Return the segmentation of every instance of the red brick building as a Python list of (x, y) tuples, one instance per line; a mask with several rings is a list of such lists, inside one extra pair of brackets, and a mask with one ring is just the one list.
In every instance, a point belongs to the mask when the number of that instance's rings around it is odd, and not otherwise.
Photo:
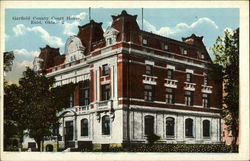
[(56, 87), (71, 82), (79, 84), (77, 88), (70, 98), (70, 107), (61, 113), (61, 128), (59, 129), (63, 145), (76, 147), (90, 144), (108, 146), (114, 146), (126, 143), (133, 143), (146, 142), (146, 138), (153, 133), (159, 136), (162, 143), (221, 143), (221, 122), (220, 111), (222, 95), (221, 82), (207, 78), (207, 66), (212, 63), (211, 59), (203, 43), (202, 38), (194, 34), (179, 41), (140, 30), (136, 20), (137, 16), (123, 12), (117, 16), (112, 16), (113, 20), (112, 25), (104, 32), (100, 24), (92, 20), (87, 24), (80, 27), (78, 34), (69, 38), (65, 45), (65, 55), (60, 54), (58, 49), (47, 46), (41, 49), (39, 57), (34, 59), (34, 70), (49, 77), (56, 77)]

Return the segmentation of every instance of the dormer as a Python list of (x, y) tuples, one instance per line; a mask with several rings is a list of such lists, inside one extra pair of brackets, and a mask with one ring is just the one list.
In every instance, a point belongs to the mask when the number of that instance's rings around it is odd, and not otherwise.
[(82, 59), (83, 57), (84, 59), (84, 52), (85, 48), (82, 44), (81, 40), (76, 36), (72, 36), (70, 37), (69, 37), (65, 45), (65, 51), (66, 59), (66, 63), (71, 62)]
[(116, 38), (119, 32), (115, 29), (111, 27), (112, 28), (108, 28), (103, 35), (105, 39), (107, 47), (108, 46), (114, 44), (116, 42)]
[(33, 63), (33, 70), (36, 72), (40, 71), (42, 68), (42, 64), (44, 61), (44, 60), (38, 57), (35, 57)]

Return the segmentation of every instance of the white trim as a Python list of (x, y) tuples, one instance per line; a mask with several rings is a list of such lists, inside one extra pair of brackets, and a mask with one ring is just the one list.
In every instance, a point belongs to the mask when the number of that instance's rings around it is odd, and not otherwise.
[(172, 112), (180, 114), (188, 115), (192, 116), (192, 114), (201, 116), (205, 115), (209, 117), (216, 117), (220, 118), (220, 114), (218, 113), (207, 112), (195, 111), (184, 110), (180, 109), (164, 108), (156, 107), (146, 106), (134, 105), (130, 105), (130, 109), (132, 109), (137, 110), (135, 109), (142, 110), (157, 111), (161, 112), (159, 111), (166, 112)]
[(175, 66), (167, 64), (167, 69), (171, 69), (175, 71)]
[(189, 73), (193, 74), (194, 72), (194, 71), (190, 69), (186, 69), (186, 73)]
[(155, 63), (153, 61), (145, 60), (145, 64), (154, 66)]

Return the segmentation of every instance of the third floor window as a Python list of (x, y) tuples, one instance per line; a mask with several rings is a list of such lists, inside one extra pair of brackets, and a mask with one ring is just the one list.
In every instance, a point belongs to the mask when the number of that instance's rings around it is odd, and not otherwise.
[(151, 65), (146, 65), (146, 75), (153, 75), (153, 66)]
[(191, 73), (187, 73), (186, 76), (186, 82), (192, 82), (192, 74)]
[(168, 69), (167, 72), (167, 79), (173, 79), (174, 77), (174, 73), (172, 69)]

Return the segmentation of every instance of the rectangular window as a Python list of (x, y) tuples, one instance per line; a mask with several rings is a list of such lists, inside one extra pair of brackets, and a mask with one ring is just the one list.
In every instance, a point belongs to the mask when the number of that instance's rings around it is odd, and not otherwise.
[(204, 85), (208, 85), (208, 77), (206, 76), (204, 76)]
[(102, 100), (109, 100), (110, 98), (110, 84), (106, 84), (108, 85), (102, 85)]
[(184, 55), (187, 55), (188, 53), (186, 49), (184, 49), (183, 52)]
[(201, 59), (204, 59), (205, 58), (203, 53), (202, 55), (201, 53)]
[(153, 86), (151, 85), (145, 85), (144, 98), (146, 101), (153, 101)]
[(166, 103), (169, 104), (173, 104), (174, 102), (174, 89), (170, 88), (166, 88)]
[(190, 106), (194, 105), (193, 104), (193, 92), (189, 91), (185, 91), (185, 105)]
[(173, 79), (174, 78), (173, 75), (173, 70), (172, 69), (168, 69), (167, 72), (167, 79)]
[(191, 73), (187, 73), (186, 76), (186, 82), (192, 82), (192, 74)]
[(207, 94), (202, 94), (202, 104), (204, 108), (205, 106), (205, 108), (209, 107), (209, 95)]
[(106, 64), (102, 66), (102, 71), (103, 69), (102, 74), (104, 76), (106, 76), (110, 74), (109, 70), (110, 71), (109, 65), (108, 67), (108, 64)]
[(112, 45), (112, 38), (108, 38), (107, 41), (108, 41), (108, 45)]
[(165, 50), (169, 50), (167, 49), (169, 48), (167, 44), (165, 44), (164, 47)]
[(146, 75), (153, 75), (153, 66), (151, 65), (146, 65)]
[(143, 39), (143, 44), (146, 45), (147, 44), (147, 40), (145, 39)]
[(74, 93), (71, 93), (70, 95), (69, 102), (69, 106), (72, 107), (74, 106)]
[(80, 87), (80, 104), (81, 106), (88, 105), (89, 105), (90, 101), (90, 96), (89, 92), (90, 94), (89, 85), (89, 80), (84, 80), (86, 81), (81, 82)]

